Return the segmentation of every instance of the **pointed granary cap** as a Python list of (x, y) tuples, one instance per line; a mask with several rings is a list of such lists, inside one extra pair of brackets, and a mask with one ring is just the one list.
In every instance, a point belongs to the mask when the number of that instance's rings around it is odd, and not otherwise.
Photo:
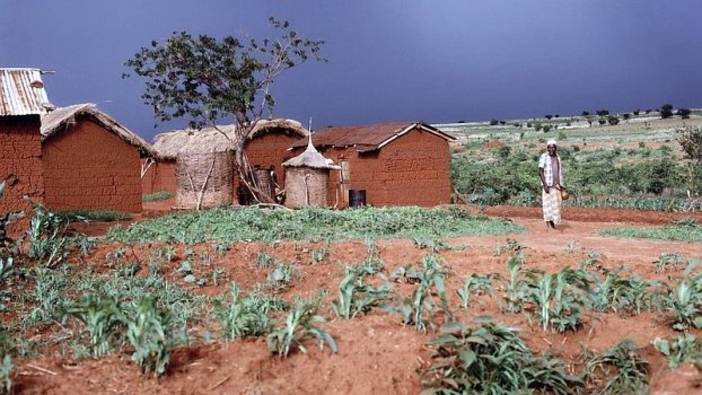
[(334, 164), (332, 160), (326, 158), (320, 153), (316, 149), (312, 143), (312, 134), (309, 134), (307, 147), (303, 153), (284, 162), (282, 166), (289, 167), (305, 167), (319, 169), (340, 169), (340, 167)]

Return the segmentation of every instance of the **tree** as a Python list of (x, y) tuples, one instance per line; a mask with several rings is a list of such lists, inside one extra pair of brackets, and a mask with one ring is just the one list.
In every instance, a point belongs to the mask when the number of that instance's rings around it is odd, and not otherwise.
[(496, 119), (491, 119), (489, 123), (492, 126), (500, 124), (498, 123), (500, 122)]
[[(163, 44), (153, 40), (148, 47), (143, 47), (124, 64), (145, 80), (145, 91), (142, 98), (146, 104), (151, 106), (158, 121), (164, 122), (180, 118), (187, 118), (190, 127), (199, 130), (206, 126), (212, 127), (230, 140), (235, 151), (236, 164), (241, 181), (259, 201), (272, 202), (270, 198), (256, 188), (251, 167), (244, 153), (245, 144), (259, 121), (271, 114), (275, 105), (275, 100), (271, 90), (274, 81), (284, 72), (311, 59), (322, 62), (327, 61), (321, 55), (322, 41), (303, 38), (291, 28), (289, 23), (270, 17), (269, 21), (277, 37), (260, 41), (253, 39), (241, 40), (230, 35), (220, 39), (205, 35), (193, 36), (185, 32), (173, 33)], [(223, 120), (235, 124), (235, 134), (232, 139), (216, 125)], [(125, 73), (122, 78), (128, 78), (131, 74)]]
[(591, 114), (587, 111), (583, 111), (582, 114), (582, 116), (588, 116)]
[(686, 128), (678, 130), (678, 137), (677, 139), (683, 150), (687, 159), (691, 160), (688, 166), (688, 180), (691, 191), (702, 192), (702, 129), (698, 128)]
[(624, 113), (622, 116), (624, 120), (629, 120), (631, 116), (632, 115), (628, 113)]
[(673, 116), (673, 105), (671, 104), (664, 104), (661, 108), (660, 114), (662, 119), (664, 119), (669, 118)]
[(676, 115), (680, 116), (683, 119), (688, 119), (690, 118), (691, 110), (686, 108), (680, 108), (676, 113)]
[(596, 111), (596, 114), (599, 116), (605, 116), (609, 115), (609, 112), (610, 111), (602, 109), (604, 110), (600, 110)]
[(546, 114), (545, 117), (547, 120), (551, 120), (553, 117), (553, 115), (551, 114)]
[(634, 111), (633, 110), (633, 114), (637, 116), (640, 114), (641, 110), (639, 109), (638, 109)]
[(618, 117), (613, 115), (609, 115), (611, 116), (608, 116), (607, 120), (610, 125), (617, 125), (619, 122), (620, 121)]

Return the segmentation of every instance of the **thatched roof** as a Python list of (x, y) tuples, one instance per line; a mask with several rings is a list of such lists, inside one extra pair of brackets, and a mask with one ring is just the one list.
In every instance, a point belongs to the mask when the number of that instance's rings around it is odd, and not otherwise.
[(324, 157), (321, 153), (318, 152), (312, 143), (311, 136), (308, 139), (308, 144), (306, 150), (301, 154), (284, 162), (282, 166), (289, 167), (303, 167), (319, 169), (340, 169), (340, 167), (334, 164), (332, 160)]
[[(235, 125), (223, 125), (217, 127), (219, 131), (212, 127), (204, 128), (200, 130), (189, 129), (160, 133), (155, 136), (153, 146), (159, 158), (170, 160), (175, 159), (178, 153), (200, 153), (225, 151), (233, 148), (236, 142)], [(308, 131), (297, 121), (286, 119), (260, 120), (247, 138), (251, 139), (270, 132), (279, 131), (298, 137), (305, 137), (309, 135)], [(229, 138), (225, 137), (221, 132), (225, 133)]]
[(61, 107), (42, 115), (41, 122), (41, 135), (42, 141), (45, 141), (54, 135), (75, 125), (78, 117), (87, 117), (94, 121), (110, 132), (116, 135), (129, 144), (137, 148), (144, 154), (153, 155), (154, 151), (149, 143), (107, 114), (99, 110), (94, 103), (85, 103), (65, 107)]

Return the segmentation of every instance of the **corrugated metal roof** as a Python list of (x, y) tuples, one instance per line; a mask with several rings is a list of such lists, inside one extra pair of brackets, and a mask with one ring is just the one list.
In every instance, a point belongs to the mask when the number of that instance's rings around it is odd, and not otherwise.
[(19, 115), (42, 114), (46, 113), (46, 107), (50, 105), (48, 98), (41, 76), (41, 71), (38, 69), (24, 68), (0, 68), (0, 116), (14, 116)]
[[(357, 126), (346, 126), (334, 127), (316, 132), (312, 135), (313, 143), (316, 147), (334, 147), (338, 148), (351, 147), (355, 147), (358, 151), (363, 152), (373, 151), (381, 148), (388, 143), (398, 137), (416, 128), (421, 128), (421, 129), (434, 134), (447, 140), (455, 140), (454, 137), (438, 130), (427, 124), (420, 122), (389, 122), (376, 124)], [(304, 147), (307, 143), (306, 139), (302, 139), (293, 144), (294, 148)]]

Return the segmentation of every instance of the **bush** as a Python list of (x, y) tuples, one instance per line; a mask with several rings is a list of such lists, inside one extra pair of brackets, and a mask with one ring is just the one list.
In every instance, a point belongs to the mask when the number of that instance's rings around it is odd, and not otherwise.
[(660, 114), (662, 119), (664, 119), (669, 118), (673, 116), (673, 108), (672, 104), (664, 104), (661, 108)]
[(544, 125), (543, 128), (543, 132), (546, 133), (550, 131), (552, 127), (552, 125)]
[(617, 125), (619, 122), (619, 118), (616, 116), (609, 116), (607, 119), (608, 123), (611, 125)]
[(679, 109), (676, 113), (676, 115), (680, 116), (683, 119), (689, 119), (690, 117), (691, 111), (690, 109), (682, 108), (684, 109)]
[(609, 115), (609, 111), (607, 110), (600, 110), (596, 111), (596, 113), (598, 116), (603, 117)]
[(607, 122), (608, 121), (604, 118), (599, 118), (598, 121), (599, 125), (605, 125)]
[(492, 126), (494, 126), (498, 124), (499, 122), (499, 121), (495, 119), (491, 119), (489, 123)]

